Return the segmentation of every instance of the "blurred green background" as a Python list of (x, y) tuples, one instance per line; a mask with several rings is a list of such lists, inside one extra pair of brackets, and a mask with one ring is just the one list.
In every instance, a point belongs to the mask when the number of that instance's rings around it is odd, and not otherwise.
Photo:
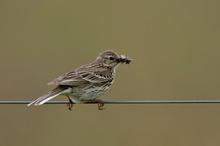
[[(101, 0), (86, 1), (62, 0), (37, 0), (33, 1), (25, 0), (0, 0), (0, 67), (1, 79), (0, 100), (34, 100), (54, 87), (45, 85), (60, 75), (77, 67), (95, 60), (98, 54), (107, 49), (113, 50), (119, 54), (125, 54), (134, 60), (130, 65), (123, 65), (118, 68), (116, 79), (112, 87), (101, 99), (105, 100), (176, 100), (191, 99), (195, 100), (206, 99), (211, 100), (220, 98), (219, 86), (220, 82), (220, 26), (220, 0), (186, 0), (182, 1), (176, 0), (148, 0), (144, 1), (120, 0), (105, 1)], [(160, 145), (167, 146), (216, 146), (220, 144), (220, 104), (177, 105), (106, 105), (107, 109), (99, 112), (96, 105), (75, 105), (74, 110), (70, 112), (65, 105), (45, 105), (38, 107), (22, 105), (0, 105), (0, 145), (5, 146), (17, 145), (21, 146), (72, 145), (92, 145), (119, 146), (123, 145), (130, 146), (156, 146)], [(55, 100), (67, 100), (65, 96), (60, 96)]]

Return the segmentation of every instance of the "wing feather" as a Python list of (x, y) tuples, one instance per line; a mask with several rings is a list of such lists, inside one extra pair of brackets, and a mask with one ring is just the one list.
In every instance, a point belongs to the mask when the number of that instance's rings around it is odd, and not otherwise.
[[(103, 66), (101, 71), (97, 65), (93, 65), (89, 64), (90, 65), (84, 66), (75, 70), (71, 72), (69, 72), (61, 76), (53, 81), (47, 84), (50, 85), (66, 85), (75, 86), (79, 86), (90, 83), (97, 83), (106, 82), (113, 79), (114, 77), (113, 78), (114, 73), (110, 72), (109, 73), (109, 69), (103, 69)], [(94, 69), (95, 67), (96, 69), (96, 70)]]

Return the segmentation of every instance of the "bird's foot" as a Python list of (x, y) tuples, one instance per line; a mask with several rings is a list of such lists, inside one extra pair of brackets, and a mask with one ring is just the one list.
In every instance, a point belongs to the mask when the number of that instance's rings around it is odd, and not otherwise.
[(97, 102), (98, 108), (98, 110), (103, 110), (107, 108), (105, 107), (104, 106), (104, 102), (100, 99), (95, 99), (94, 102)]
[(67, 105), (69, 110), (71, 111), (73, 107), (73, 103), (74, 104), (70, 97), (68, 96), (67, 95), (69, 102)]

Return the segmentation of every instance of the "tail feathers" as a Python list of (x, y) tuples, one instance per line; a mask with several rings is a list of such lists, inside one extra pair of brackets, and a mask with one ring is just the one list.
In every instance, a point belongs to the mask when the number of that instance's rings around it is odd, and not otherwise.
[(40, 105), (41, 105), (57, 96), (61, 94), (63, 94), (61, 93), (65, 90), (67, 90), (63, 88), (59, 86), (57, 87), (51, 91), (43, 95), (34, 101), (28, 104), (28, 106), (32, 105), (33, 103), (35, 106)]

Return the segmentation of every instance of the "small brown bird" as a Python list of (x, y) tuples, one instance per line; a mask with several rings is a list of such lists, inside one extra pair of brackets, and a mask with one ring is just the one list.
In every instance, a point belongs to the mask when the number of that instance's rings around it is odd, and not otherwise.
[(34, 101), (27, 105), (29, 106), (33, 104), (36, 106), (41, 105), (59, 95), (65, 95), (67, 96), (69, 100), (69, 104), (68, 105), (70, 111), (72, 108), (74, 103), (98, 102), (98, 107), (99, 111), (104, 109), (104, 105), (101, 99), (96, 99), (105, 93), (113, 82), (115, 77), (115, 70), (119, 65), (120, 64), (128, 64), (132, 61), (130, 59), (124, 55), (119, 56), (115, 52), (108, 50), (101, 53), (93, 63), (87, 64), (76, 69), (61, 76), (48, 84), (49, 85), (57, 85), (57, 87), (51, 91), (40, 97)]

